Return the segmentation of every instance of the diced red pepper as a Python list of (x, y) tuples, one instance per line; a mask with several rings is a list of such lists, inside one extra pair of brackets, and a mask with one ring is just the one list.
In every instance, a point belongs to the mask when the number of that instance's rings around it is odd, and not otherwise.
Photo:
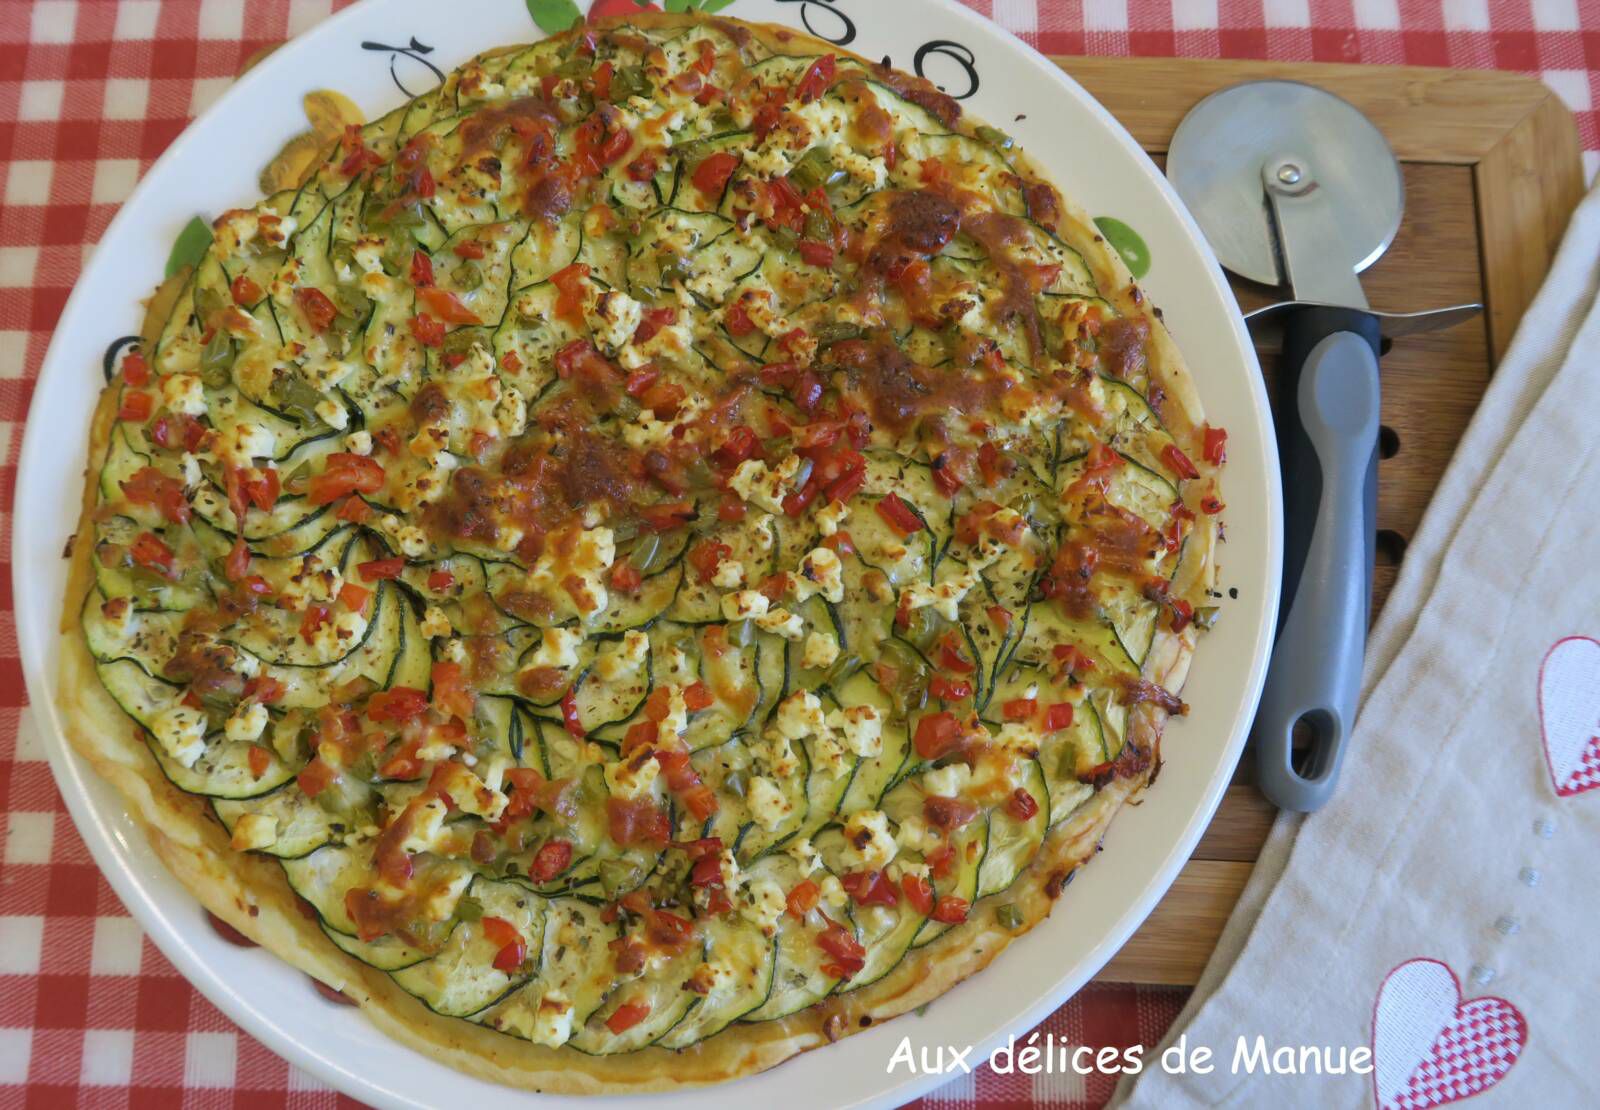
[(724, 314), (724, 322), (729, 334), (736, 338), (743, 338), (753, 333), (757, 329), (741, 302), (736, 301), (727, 307)]
[(1199, 477), (1198, 471), (1190, 459), (1174, 443), (1169, 443), (1161, 450), (1161, 457), (1164, 463), (1181, 479), (1193, 480)]
[(953, 713), (941, 711), (924, 715), (918, 722), (914, 735), (914, 745), (920, 757), (926, 760), (936, 760), (958, 746), (962, 732), (960, 723)]
[(159, 572), (168, 577), (176, 577), (173, 564), (175, 556), (171, 548), (152, 532), (142, 532), (135, 540), (130, 549), (130, 554), (136, 565)]
[(252, 745), (247, 754), (247, 759), (250, 772), (253, 778), (259, 779), (271, 768), (272, 754), (267, 750), (257, 745)]
[(347, 582), (342, 585), (338, 594), (339, 601), (349, 610), (353, 612), (360, 612), (364, 610), (371, 595), (371, 591), (356, 584)]
[(963, 652), (959, 633), (952, 629), (938, 640), (938, 661), (943, 668), (961, 674), (969, 674), (975, 671), (975, 664), (967, 659)]
[(871, 905), (894, 906), (898, 900), (898, 893), (894, 885), (884, 872), (876, 870), (846, 873), (841, 876), (841, 885), (854, 901), (860, 905)]
[(795, 918), (803, 920), (806, 914), (818, 904), (820, 893), (818, 884), (805, 878), (787, 893), (787, 910)]
[(1216, 515), (1225, 509), (1225, 505), (1215, 494), (1207, 494), (1201, 498), (1200, 505), (1201, 511), (1207, 515)]
[(962, 828), (976, 819), (980, 811), (976, 804), (959, 798), (937, 795), (925, 797), (923, 808), (923, 817), (932, 825), (943, 830), (950, 831)]
[(314, 799), (338, 779), (338, 771), (319, 757), (312, 758), (296, 776), (298, 787), (306, 797)]
[(164, 519), (175, 524), (187, 524), (191, 515), (191, 507), (184, 493), (184, 485), (176, 479), (169, 477), (153, 467), (146, 466), (137, 471), (127, 480), (121, 483), (122, 492), (131, 503), (150, 505), (158, 509)]
[(150, 376), (148, 363), (139, 351), (130, 351), (122, 359), (121, 370), (126, 383), (140, 388), (148, 383)]
[(300, 287), (295, 290), (294, 299), (308, 322), (315, 331), (321, 332), (327, 330), (337, 316), (337, 308), (327, 295), (313, 287)]
[(431, 675), (432, 704), (441, 713), (448, 717), (456, 717), (466, 721), (471, 718), (476, 702), (475, 694), (467, 685), (462, 665), (452, 661), (439, 661), (432, 664)]
[(542, 845), (536, 853), (529, 869), (529, 877), (536, 882), (549, 882), (564, 872), (570, 865), (573, 854), (573, 845), (568, 841), (553, 839)]
[(802, 239), (798, 245), (798, 252), (802, 260), (810, 265), (822, 268), (830, 268), (835, 262), (835, 249), (832, 244), (806, 239)]
[(808, 103), (820, 97), (834, 79), (836, 68), (836, 55), (828, 54), (817, 59), (809, 66), (794, 89), (794, 97), (802, 103)]
[(1047, 731), (1054, 731), (1071, 727), (1074, 722), (1075, 716), (1074, 706), (1070, 703), (1065, 702), (1053, 704), (1047, 709), (1044, 723)]
[(1202, 457), (1213, 466), (1220, 466), (1226, 461), (1226, 451), (1227, 433), (1225, 429), (1214, 427), (1207, 424), (1204, 431)]
[(624, 172), (629, 179), (636, 182), (643, 182), (652, 179), (658, 171), (659, 165), (657, 158), (652, 154), (645, 154), (631, 161), (626, 167)]
[(366, 710), (367, 717), (374, 722), (404, 723), (421, 717), (429, 709), (430, 699), (426, 691), (412, 687), (397, 686), (390, 689), (376, 691), (369, 698)]
[(608, 831), (613, 841), (621, 847), (636, 843), (649, 843), (664, 844), (670, 839), (670, 825), (667, 813), (648, 798), (626, 799), (613, 796), (607, 799)]
[(466, 325), (475, 325), (481, 323), (480, 318), (465, 305), (455, 293), (433, 286), (416, 290), (416, 298), (427, 310), (430, 314), (447, 324)]
[(866, 950), (843, 925), (829, 919), (827, 926), (816, 938), (817, 945), (835, 960), (824, 970), (838, 978), (846, 978), (864, 967)]
[(551, 281), (558, 291), (555, 307), (556, 318), (577, 327), (583, 327), (583, 308), (587, 299), (587, 287), (586, 282), (590, 269), (585, 263), (573, 263), (551, 275)]
[(230, 294), (235, 303), (242, 306), (254, 305), (262, 299), (262, 291), (258, 284), (245, 274), (239, 274), (230, 284)]
[(153, 410), (153, 396), (148, 392), (137, 390), (126, 390), (123, 394), (118, 412), (118, 419), (125, 422), (142, 423), (148, 420)]
[(643, 343), (649, 341), (663, 328), (675, 324), (678, 314), (678, 308), (668, 306), (647, 309), (642, 312), (640, 322), (636, 327), (632, 337), (633, 343)]
[(931, 916), (936, 921), (947, 924), (959, 924), (967, 919), (970, 907), (966, 899), (953, 895), (947, 895), (938, 899)]
[(463, 259), (478, 260), (485, 256), (485, 247), (481, 240), (468, 238), (460, 241), (453, 246), (452, 253)]
[(714, 458), (723, 465), (732, 468), (753, 456), (760, 446), (760, 441), (753, 429), (746, 425), (740, 425), (732, 430), (725, 441), (714, 453)]
[(1004, 720), (1015, 722), (1031, 720), (1037, 711), (1038, 704), (1035, 698), (1006, 700), (1002, 705), (1002, 715)]
[(452, 589), (455, 583), (454, 573), (447, 569), (435, 569), (428, 574), (426, 581), (428, 590), (435, 593), (441, 593)]
[(685, 688), (682, 694), (686, 709), (690, 712), (697, 712), (708, 708), (714, 701), (713, 695), (704, 682), (696, 681)]
[(357, 567), (357, 571), (363, 581), (371, 582), (381, 580), (390, 580), (399, 578), (405, 567), (405, 560), (399, 556), (361, 562)]
[(693, 519), (695, 511), (693, 502), (677, 501), (645, 506), (637, 510), (642, 524), (654, 531), (667, 531), (683, 526)]
[(907, 873), (901, 879), (902, 890), (907, 900), (916, 912), (925, 916), (932, 912), (934, 905), (932, 888), (927, 879), (919, 875)]
[(970, 697), (973, 691), (972, 683), (965, 680), (951, 680), (942, 675), (936, 675), (929, 681), (929, 694), (943, 700), (960, 700)]
[(414, 251), (410, 264), (410, 279), (412, 284), (419, 288), (432, 286), (435, 281), (431, 258), (426, 252), (419, 249)]
[(375, 494), (384, 488), (385, 472), (381, 464), (371, 457), (344, 452), (336, 452), (327, 456), (324, 472), (311, 478), (308, 489), (308, 499), (315, 505), (327, 504), (354, 493)]
[(921, 529), (922, 525), (918, 517), (896, 494), (890, 493), (880, 500), (875, 507), (879, 516), (903, 537), (907, 537)]
[(256, 675), (246, 680), (243, 693), (245, 700), (251, 700), (264, 704), (274, 704), (281, 699), (286, 691), (282, 682), (269, 675)]
[(1019, 821), (1028, 821), (1038, 813), (1039, 807), (1034, 797), (1024, 787), (1017, 787), (1006, 801), (1006, 812)]
[(739, 156), (729, 151), (718, 151), (703, 159), (696, 167), (691, 176), (693, 183), (708, 198), (720, 197), (729, 179), (739, 164)]
[(629, 1002), (620, 1006), (609, 1016), (605, 1019), (605, 1025), (614, 1035), (620, 1035), (640, 1023), (650, 1012), (650, 1006), (645, 1003)]
[(702, 584), (710, 582), (716, 575), (722, 561), (732, 556), (732, 548), (727, 544), (704, 538), (690, 548), (687, 556), (690, 564), (694, 569), (698, 580)]
[(438, 320), (424, 314), (419, 314), (412, 317), (409, 322), (409, 329), (414, 338), (424, 347), (436, 348), (442, 345), (445, 333), (444, 324)]

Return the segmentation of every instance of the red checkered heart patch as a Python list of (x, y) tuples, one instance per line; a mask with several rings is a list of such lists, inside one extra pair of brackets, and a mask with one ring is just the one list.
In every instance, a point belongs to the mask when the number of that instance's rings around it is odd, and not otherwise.
[(1542, 735), (1549, 770), (1556, 793), (1564, 798), (1600, 787), (1600, 642), (1587, 637), (1569, 637), (1555, 643), (1541, 665), (1538, 692)]
[(1519, 1010), (1503, 998), (1485, 997), (1462, 1002), (1458, 979), (1447, 965), (1434, 959), (1417, 958), (1397, 966), (1386, 976), (1375, 1002), (1372, 1032), (1374, 1090), (1379, 1110), (1422, 1110), (1477, 1095), (1498, 1083), (1512, 1068), (1527, 1041), (1527, 1023)]

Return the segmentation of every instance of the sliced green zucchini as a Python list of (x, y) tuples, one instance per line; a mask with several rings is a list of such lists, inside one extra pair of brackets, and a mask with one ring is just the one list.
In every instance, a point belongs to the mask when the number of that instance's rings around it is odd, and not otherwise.
[[(517, 884), (477, 878), (472, 881), (463, 900), (470, 897), (476, 904), (477, 921), (459, 917), (441, 950), (431, 959), (390, 972), (395, 982), (435, 1012), (456, 1018), (478, 1013), (537, 974), (542, 953), (546, 911), (546, 900)], [(527, 957), (509, 973), (496, 966), (503, 947), (487, 935), (483, 921), (494, 917), (513, 926), (526, 948)]]

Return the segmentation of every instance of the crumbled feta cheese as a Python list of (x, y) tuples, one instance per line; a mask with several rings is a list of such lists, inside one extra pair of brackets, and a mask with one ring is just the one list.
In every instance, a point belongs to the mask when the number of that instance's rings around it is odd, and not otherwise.
[(839, 654), (838, 642), (832, 634), (821, 631), (813, 631), (807, 636), (802, 656), (802, 667), (815, 669), (829, 666), (836, 660)]
[(728, 485), (742, 500), (754, 503), (773, 514), (783, 512), (782, 499), (791, 491), (793, 481), (799, 470), (800, 460), (797, 455), (788, 455), (779, 464), (776, 470), (770, 470), (762, 460), (749, 459), (741, 463), (729, 480)]
[(865, 759), (878, 755), (882, 749), (882, 734), (883, 717), (873, 706), (862, 704), (835, 710), (827, 716), (827, 725), (841, 733), (848, 749)]
[(823, 866), (820, 854), (815, 848), (810, 838), (800, 838), (790, 842), (784, 850), (799, 866), (802, 877), (808, 876)]
[(886, 816), (882, 811), (866, 810), (849, 815), (844, 825), (845, 846), (842, 852), (843, 861), (849, 870), (881, 870), (895, 857), (897, 847)]
[(768, 831), (777, 829), (793, 811), (793, 804), (771, 780), (755, 775), (749, 781), (747, 789), (747, 802), (754, 818)]
[(928, 825), (920, 815), (912, 814), (901, 821), (896, 832), (896, 841), (899, 846), (925, 855), (938, 849), (943, 842), (937, 831)]
[(799, 640), (804, 634), (804, 623), (801, 617), (781, 607), (770, 610), (767, 614), (755, 618), (756, 625), (763, 630), (790, 640)]
[(430, 851), (437, 845), (448, 810), (448, 804), (443, 799), (431, 795), (413, 802), (407, 809), (414, 816), (409, 830), (399, 846), (399, 851), (416, 854)]
[(930, 606), (944, 619), (954, 621), (959, 620), (959, 605), (968, 592), (977, 585), (978, 577), (970, 571), (963, 571), (953, 577), (934, 585), (915, 582), (900, 592), (900, 604), (909, 610)]
[(265, 706), (257, 702), (248, 702), (239, 704), (225, 722), (224, 731), (228, 740), (238, 742), (252, 742), (261, 736), (268, 721), (269, 715)]
[(831, 501), (816, 511), (814, 518), (823, 536), (835, 535), (849, 514), (849, 507), (847, 503), (840, 501)]
[(957, 797), (971, 780), (971, 769), (965, 764), (957, 762), (927, 771), (922, 778), (923, 786), (928, 794), (946, 797)]
[(609, 682), (632, 675), (642, 667), (648, 654), (649, 642), (647, 635), (639, 630), (628, 630), (620, 641), (613, 642), (600, 649), (595, 660), (595, 673), (603, 681)]
[(436, 606), (428, 606), (425, 610), (423, 618), (420, 624), (420, 630), (423, 636), (429, 639), (450, 636), (454, 630), (448, 617), (443, 610)]
[(179, 703), (168, 707), (155, 715), (150, 722), (152, 733), (159, 744), (173, 759), (186, 768), (192, 767), (205, 749), (204, 737), (207, 718), (204, 712)]
[(199, 486), (203, 476), (198, 458), (190, 452), (184, 452), (181, 459), (184, 487), (191, 490)]
[(558, 1047), (566, 1043), (572, 1037), (574, 1024), (574, 1005), (558, 991), (548, 989), (534, 1008), (533, 1017), (527, 1035), (532, 1042), (552, 1047)]
[(347, 434), (344, 438), (344, 443), (346, 450), (354, 454), (366, 456), (371, 454), (373, 443), (371, 434), (365, 430), (360, 430)]
[(242, 421), (223, 430), (218, 438), (215, 450), (219, 457), (237, 466), (250, 466), (255, 457), (272, 457), (276, 451), (276, 438), (266, 427), (247, 421)]
[(817, 547), (803, 557), (793, 583), (797, 600), (804, 601), (816, 594), (820, 594), (834, 604), (842, 603), (844, 590), (842, 574), (842, 565), (836, 553), (825, 547)]
[(746, 888), (747, 905), (741, 910), (741, 915), (770, 935), (788, 908), (785, 894), (781, 887), (771, 879), (762, 877), (752, 880)]
[(742, 588), (746, 581), (744, 565), (741, 561), (733, 559), (723, 559), (719, 563), (711, 581), (714, 586), (722, 589), (733, 590)]
[(826, 874), (819, 884), (819, 893), (821, 902), (836, 910), (844, 908), (848, 901), (848, 897), (837, 877), (831, 874)]
[(721, 605), (724, 618), (731, 621), (763, 616), (768, 613), (770, 603), (768, 598), (757, 590), (742, 590), (722, 596)]
[(773, 719), (772, 726), (774, 734), (788, 740), (801, 740), (826, 730), (826, 723), (820, 700), (811, 691), (798, 691), (781, 701)]
[(348, 426), (349, 416), (348, 410), (341, 404), (331, 399), (325, 399), (315, 403), (314, 412), (321, 421), (335, 430), (343, 430)]
[(653, 753), (635, 766), (635, 760), (631, 758), (622, 762), (606, 765), (604, 772), (605, 779), (613, 796), (624, 799), (633, 799), (650, 794), (659, 776), (661, 768)]
[(402, 552), (407, 558), (414, 559), (423, 558), (429, 551), (429, 542), (426, 534), (420, 527), (408, 524), (400, 527), (395, 533), (395, 539)]
[(614, 352), (623, 346), (638, 327), (641, 317), (641, 304), (618, 289), (600, 292), (586, 308), (585, 315), (598, 346), (610, 352)]
[(571, 668), (578, 664), (577, 648), (584, 642), (585, 634), (580, 628), (551, 627), (543, 630), (540, 645), (530, 658), (527, 665), (533, 667)]
[(237, 851), (263, 850), (275, 844), (278, 838), (278, 823), (276, 818), (265, 814), (247, 813), (240, 816), (234, 825), (230, 840), (230, 846)]

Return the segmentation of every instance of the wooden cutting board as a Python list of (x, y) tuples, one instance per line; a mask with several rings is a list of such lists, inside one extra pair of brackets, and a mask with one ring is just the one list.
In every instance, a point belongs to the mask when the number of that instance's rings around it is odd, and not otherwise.
[[(1485, 316), (1447, 331), (1398, 342), (1382, 362), (1383, 396), (1374, 615), (1394, 582), (1404, 551), (1516, 325), (1541, 283), (1583, 184), (1578, 139), (1570, 112), (1544, 85), (1520, 75), (1482, 71), (1265, 62), (1057, 57), (1052, 59), (1107, 106), (1159, 163), (1179, 120), (1202, 96), (1241, 81), (1273, 77), (1307, 82), (1344, 96), (1383, 130), (1404, 165), (1406, 217), (1392, 248), (1361, 279), (1370, 303), (1389, 310), (1408, 311), (1473, 301), (1485, 303)], [(1248, 751), (1213, 822), (1164, 901), (1100, 976), (1107, 980), (1183, 985), (1195, 983), (1251, 871), (1275, 812), (1254, 786), (1252, 757)], [(1279, 299), (1272, 290), (1235, 280), (1235, 293), (1246, 310)], [(1270, 387), (1276, 357), (1261, 352)]]

